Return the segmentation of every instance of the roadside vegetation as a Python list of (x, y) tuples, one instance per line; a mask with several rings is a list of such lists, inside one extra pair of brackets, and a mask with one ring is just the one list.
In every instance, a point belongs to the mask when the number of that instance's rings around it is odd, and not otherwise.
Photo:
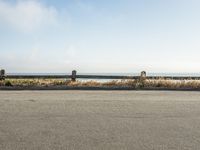
[(147, 89), (155, 88), (178, 89), (200, 89), (200, 80), (166, 80), (162, 79), (146, 80), (116, 80), (105, 82), (100, 82), (92, 80), (90, 81), (78, 81), (72, 82), (71, 80), (51, 79), (8, 79), (0, 81), (0, 86), (11, 86), (16, 87), (14, 86), (23, 87), (27, 87), (40, 86), (44, 87), (53, 86), (59, 86), (78, 87), (128, 87), (138, 89)]

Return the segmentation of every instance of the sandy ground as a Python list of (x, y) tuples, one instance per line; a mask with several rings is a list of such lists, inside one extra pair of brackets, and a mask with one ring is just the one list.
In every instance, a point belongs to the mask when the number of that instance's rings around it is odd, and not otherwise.
[(200, 150), (200, 92), (145, 91), (0, 91), (0, 150)]

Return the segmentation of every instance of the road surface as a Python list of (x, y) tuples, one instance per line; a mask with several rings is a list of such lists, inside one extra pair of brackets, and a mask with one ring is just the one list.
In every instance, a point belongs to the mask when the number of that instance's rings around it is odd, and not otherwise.
[(0, 149), (3, 150), (200, 150), (200, 92), (149, 91), (0, 91)]

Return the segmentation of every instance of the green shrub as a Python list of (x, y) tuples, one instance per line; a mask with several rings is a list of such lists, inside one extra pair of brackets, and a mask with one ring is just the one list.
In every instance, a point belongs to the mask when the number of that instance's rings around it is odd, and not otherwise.
[(9, 81), (5, 81), (5, 86), (12, 86), (12, 83)]

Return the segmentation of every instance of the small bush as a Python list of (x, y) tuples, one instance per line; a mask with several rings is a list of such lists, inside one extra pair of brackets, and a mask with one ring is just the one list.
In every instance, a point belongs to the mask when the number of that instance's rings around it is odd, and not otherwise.
[(12, 86), (12, 83), (9, 81), (5, 81), (5, 86)]

